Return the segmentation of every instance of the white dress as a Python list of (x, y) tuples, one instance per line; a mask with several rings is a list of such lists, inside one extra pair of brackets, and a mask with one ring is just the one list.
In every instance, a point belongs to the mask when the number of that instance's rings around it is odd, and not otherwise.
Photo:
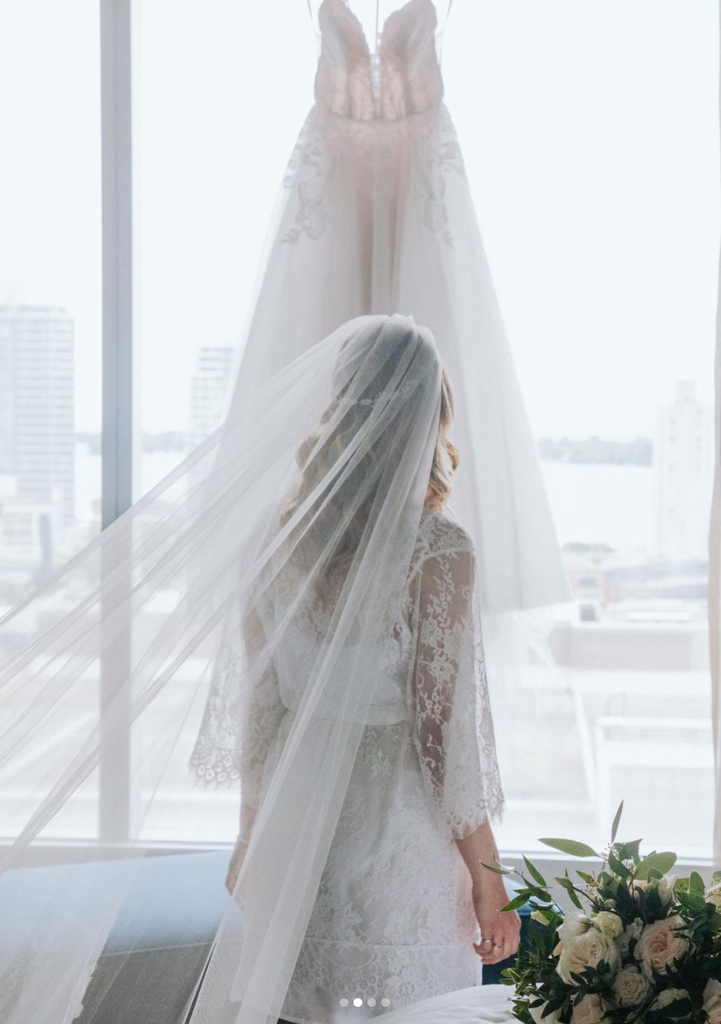
[[(474, 643), (472, 660), (460, 666), (458, 656), (462, 637), (479, 628), (475, 554), (467, 533), (446, 514), (424, 511), (410, 571), (404, 610), (384, 657), (385, 673), (374, 696), (371, 723), (365, 727), (341, 814), (281, 1016), (290, 1021), (317, 1024), (365, 1020), (423, 999), (481, 984), (481, 963), (471, 944), (480, 937), (471, 899), (470, 876), (453, 838), (473, 832), (489, 813), (496, 817), (504, 800), (497, 770), (480, 633)], [(243, 749), (245, 799), (251, 799), (256, 781), (260, 801), (279, 758), (320, 642), (327, 630), (322, 607), (305, 605), (296, 611), (255, 698), (254, 723)], [(293, 589), (292, 581), (257, 609), (267, 634), (282, 618)]]
[(538, 607), (571, 599), (542, 476), (536, 442), (529, 424), (475, 214), (456, 132), (446, 105), (439, 58), (441, 32), (434, 0), (410, 0), (387, 15), (372, 53), (352, 4), (363, 0), (322, 0), (318, 10), (319, 57), (315, 81), (315, 102), (302, 127), (290, 159), (268, 233), (231, 409), (241, 410), (263, 382), (345, 321), (365, 313), (406, 314), (432, 330), (455, 393), (454, 438), (462, 456), (453, 487), (453, 509), (472, 537), (483, 566), (482, 595), (485, 613)]

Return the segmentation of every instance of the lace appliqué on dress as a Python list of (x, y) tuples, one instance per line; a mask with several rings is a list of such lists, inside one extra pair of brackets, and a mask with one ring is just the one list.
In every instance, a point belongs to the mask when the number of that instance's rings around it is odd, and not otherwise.
[(498, 819), (504, 807), (504, 800), (497, 760), (483, 646), (477, 558), (470, 539), (460, 526), (443, 516), (427, 514), (422, 525), (420, 550), (411, 584), (412, 612), (416, 645), (411, 697), (415, 704), (413, 736), (430, 797), (453, 838), (461, 838), (473, 832), (488, 817)]
[[(469, 874), (452, 839), (470, 833), (489, 816), (497, 817), (504, 803), (496, 761), (479, 624), (475, 555), (466, 532), (445, 515), (424, 511), (409, 577), (403, 614), (405, 634), (411, 635), (410, 647), (389, 644), (386, 657), (399, 666), (406, 681), (407, 719), (390, 725), (365, 727), (336, 832), (283, 1010), (288, 1019), (343, 1021), (339, 1000), (352, 994), (364, 1000), (389, 998), (391, 1009), (448, 991), (481, 983), (480, 964), (471, 944), (478, 936)], [(370, 1011), (355, 1011), (359, 1022), (373, 1017)]]
[(342, 234), (347, 223), (357, 235), (363, 231), (362, 225), (387, 221), (388, 229), (382, 236), (391, 246), (399, 210), (405, 210), (405, 216), (420, 221), (449, 246), (453, 246), (446, 203), (447, 182), (450, 175), (467, 181), (461, 150), (450, 115), (444, 103), (396, 121), (355, 119), (334, 114), (317, 105), (311, 110), (292, 152), (282, 184), (292, 192), (290, 209), (284, 219), (291, 224), (279, 239), (281, 243), (297, 244), (303, 237), (313, 241), (322, 237), (330, 227)]
[(280, 697), (273, 663), (259, 664), (252, 658), (265, 650), (266, 642), (258, 614), (248, 612), (242, 620), (236, 608), (236, 614), (229, 615), (224, 623), (219, 652), (199, 733), (189, 763), (194, 779), (201, 788), (224, 788), (232, 785), (237, 788), (242, 776), (244, 803), (257, 806), (267, 754), (285, 709)]
[(239, 643), (232, 638), (227, 621), (224, 625), (218, 658), (213, 670), (213, 675), (202, 721), (189, 763), (189, 767), (195, 783), (201, 788), (212, 789), (226, 787), (231, 784), (237, 785), (240, 778), (240, 739), (238, 727), (240, 712), (239, 685), (243, 655)]

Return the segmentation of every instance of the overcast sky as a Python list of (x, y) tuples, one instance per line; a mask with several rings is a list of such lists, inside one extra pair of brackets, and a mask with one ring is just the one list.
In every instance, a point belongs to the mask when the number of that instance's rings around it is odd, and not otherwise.
[[(695, 379), (707, 400), (711, 400), (719, 209), (717, 81), (719, 14), (714, 0), (455, 0), (446, 30), (443, 55), (446, 101), (457, 126), (481, 225), (531, 418), (538, 435), (630, 437), (652, 432), (655, 407), (672, 399), (676, 379)], [(136, 123), (138, 331), (143, 424), (146, 430), (183, 429), (188, 423), (190, 374), (201, 344), (238, 344), (270, 213), (293, 142), (312, 101), (316, 46), (305, 0), (144, 0), (136, 12)], [(0, 300), (58, 303), (68, 307), (77, 323), (77, 427), (97, 430), (100, 412), (100, 261), (98, 0), (5, 0), (0, 11), (0, 123), (4, 154), (0, 166)]]

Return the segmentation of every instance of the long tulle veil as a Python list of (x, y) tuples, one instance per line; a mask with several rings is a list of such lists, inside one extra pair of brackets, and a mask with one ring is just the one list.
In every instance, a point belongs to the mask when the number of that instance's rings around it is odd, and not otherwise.
[[(364, 315), (342, 325), (272, 378), (172, 473), (0, 622), (0, 829), (0, 914), (4, 925), (0, 947), (0, 1015), (5, 1024), (64, 1024), (108, 1021), (111, 984), (91, 984), (101, 953), (120, 928), (129, 933), (113, 969), (116, 975), (143, 947), (127, 925), (127, 899), (148, 859), (168, 848), (168, 836), (182, 834), (184, 846), (202, 848), (218, 838), (219, 792), (244, 833), (238, 882), (225, 901), (190, 1021), (194, 1024), (270, 1024), (279, 1014), (326, 860), (363, 730), (369, 722), (392, 720), (404, 710), (377, 695), (385, 641), (402, 604), (437, 440), (442, 368), (432, 334), (407, 316)], [(318, 653), (309, 672), (286, 687), (281, 702), (293, 721), (271, 777), (262, 773), (263, 745), (274, 731), (262, 696), (274, 660), (287, 650), (300, 608), (323, 608), (315, 623)], [(174, 898), (182, 906), (193, 901), (193, 876)], [(467, 657), (472, 660), (479, 639), (469, 635)]]

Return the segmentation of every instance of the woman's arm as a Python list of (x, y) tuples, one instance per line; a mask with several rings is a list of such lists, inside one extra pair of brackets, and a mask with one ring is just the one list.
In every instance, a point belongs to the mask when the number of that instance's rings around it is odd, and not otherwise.
[(520, 920), (516, 912), (499, 913), (509, 901), (502, 878), (481, 865), (498, 861), (498, 852), (488, 817), (503, 804), (496, 760), (483, 650), (476, 559), (469, 541), (468, 546), (433, 554), (424, 561), (414, 579), (411, 593), (415, 603), (416, 645), (413, 678), (415, 709), (414, 739), (429, 794), (456, 843), (472, 878), (474, 906), (482, 935), (481, 944), (473, 944), (485, 963), (495, 963), (517, 952)]
[(496, 865), (500, 863), (496, 842), (489, 821), (485, 822), (469, 835), (455, 840), (458, 848), (472, 878), (474, 906), (482, 937), (481, 943), (473, 945), (485, 964), (496, 963), (516, 953), (519, 947), (520, 917), (515, 911), (501, 913), (501, 908), (510, 901), (502, 876), (488, 870), (483, 864)]

